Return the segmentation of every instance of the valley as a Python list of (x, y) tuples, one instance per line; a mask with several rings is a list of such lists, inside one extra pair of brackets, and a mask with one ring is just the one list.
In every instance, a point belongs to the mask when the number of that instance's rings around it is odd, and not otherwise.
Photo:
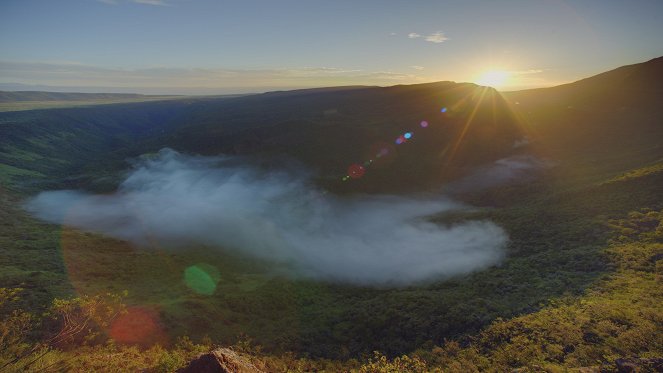
[[(663, 57), (559, 87), (503, 93), (473, 84), (445, 82), (387, 87), (347, 87), (269, 93), (236, 97), (197, 97), (79, 107), (0, 112), (0, 279), (3, 287), (24, 289), (12, 307), (41, 314), (55, 299), (122, 293), (129, 310), (147, 310), (158, 331), (129, 342), (163, 358), (176, 356), (148, 349), (156, 343), (177, 353), (179, 366), (199, 350), (182, 348), (183, 336), (196, 346), (233, 345), (259, 361), (266, 369), (339, 370), (359, 369), (368, 364), (406, 364), (397, 357), (407, 354), (417, 360), (406, 369), (463, 371), (462, 367), (535, 370), (546, 364), (558, 370), (607, 364), (622, 356), (659, 357), (662, 351), (660, 269), (663, 200), (662, 85)], [(291, 167), (308, 170), (312, 190), (323, 191), (341, 199), (388, 195), (442, 194), (467, 207), (424, 217), (444, 229), (478, 221), (491, 221), (508, 235), (501, 260), (482, 269), (452, 276), (398, 284), (354, 284), (303, 276), (269, 260), (230, 248), (195, 243), (174, 249), (157, 237), (144, 246), (62, 224), (49, 224), (28, 214), (24, 203), (42, 191), (81, 190), (100, 196), (123, 193), (122, 184), (139, 159), (154, 159), (164, 147), (193, 156), (226, 155), (268, 171)], [(349, 165), (375, 160), (362, 177), (343, 180)], [(53, 348), (47, 364), (87, 361)], [(414, 135), (407, 143), (396, 145), (393, 141), (408, 130)], [(387, 357), (385, 361), (371, 360), (374, 350)], [(388, 149), (390, 156), (376, 159), (381, 149)], [(204, 272), (203, 280), (191, 274)]]

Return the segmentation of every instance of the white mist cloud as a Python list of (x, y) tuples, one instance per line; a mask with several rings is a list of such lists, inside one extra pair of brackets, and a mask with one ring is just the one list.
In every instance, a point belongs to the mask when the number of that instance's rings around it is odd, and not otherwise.
[(444, 197), (426, 198), (382, 195), (374, 196), (337, 197), (314, 188), (305, 172), (286, 169), (274, 171), (251, 165), (246, 160), (233, 157), (196, 157), (183, 155), (165, 148), (156, 157), (138, 162), (114, 195), (93, 195), (77, 191), (46, 191), (27, 202), (26, 208), (41, 219), (101, 233), (140, 244), (182, 249), (193, 244), (238, 251), (256, 257), (282, 263), (300, 275), (326, 280), (362, 284), (399, 285), (462, 274), (481, 269), (499, 262), (507, 237), (502, 229), (489, 221), (470, 221), (451, 226), (440, 226), (427, 221), (425, 216), (463, 207)]
[[(535, 173), (548, 168), (552, 167), (556, 164), (549, 160), (540, 159), (530, 155), (516, 155), (509, 157), (500, 159), (489, 165), (478, 168), (473, 172), (465, 177), (448, 185), (445, 189), (450, 192), (458, 192), (478, 190), (506, 184), (518, 182), (522, 183), (530, 180), (534, 177)], [(514, 142), (514, 148), (524, 146), (529, 144), (529, 139), (525, 137)]]

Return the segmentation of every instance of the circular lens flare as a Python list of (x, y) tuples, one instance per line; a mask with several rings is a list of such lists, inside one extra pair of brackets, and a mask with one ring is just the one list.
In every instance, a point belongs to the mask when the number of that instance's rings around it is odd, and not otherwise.
[(352, 164), (348, 169), (348, 174), (351, 178), (356, 179), (360, 178), (365, 174), (366, 170), (363, 165), (356, 164)]
[(165, 333), (161, 327), (159, 321), (159, 315), (154, 310), (142, 307), (131, 307), (127, 309), (127, 313), (120, 316), (114, 320), (110, 327), (109, 334), (116, 342), (124, 344), (133, 344), (147, 346), (157, 343), (163, 343), (167, 338)]
[(198, 264), (186, 268), (184, 272), (184, 280), (187, 286), (196, 293), (203, 295), (211, 295), (215, 292), (220, 276), (218, 271), (213, 266), (205, 264)]

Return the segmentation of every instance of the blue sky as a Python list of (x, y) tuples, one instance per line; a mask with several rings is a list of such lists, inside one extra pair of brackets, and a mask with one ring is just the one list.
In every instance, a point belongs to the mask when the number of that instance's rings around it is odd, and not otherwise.
[(663, 55), (663, 21), (663, 1), (556, 0), (502, 1), (399, 1), (234, 0), (1, 0), (0, 5), (0, 83), (16, 83), (70, 90), (97, 90), (154, 93), (183, 93), (190, 94), (252, 92), (276, 89), (358, 84), (394, 85), (443, 80), (476, 81), (487, 71), (498, 70), (509, 76), (498, 87), (506, 90), (555, 85), (575, 80), (623, 65), (640, 62)]

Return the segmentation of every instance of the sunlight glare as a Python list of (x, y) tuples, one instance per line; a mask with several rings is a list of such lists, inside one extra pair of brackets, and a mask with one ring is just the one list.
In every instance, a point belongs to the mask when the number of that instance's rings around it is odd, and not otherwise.
[(490, 70), (490, 71), (483, 72), (475, 82), (475, 83), (484, 86), (489, 86), (494, 88), (498, 88), (504, 85), (510, 76), (509, 72), (501, 70)]

